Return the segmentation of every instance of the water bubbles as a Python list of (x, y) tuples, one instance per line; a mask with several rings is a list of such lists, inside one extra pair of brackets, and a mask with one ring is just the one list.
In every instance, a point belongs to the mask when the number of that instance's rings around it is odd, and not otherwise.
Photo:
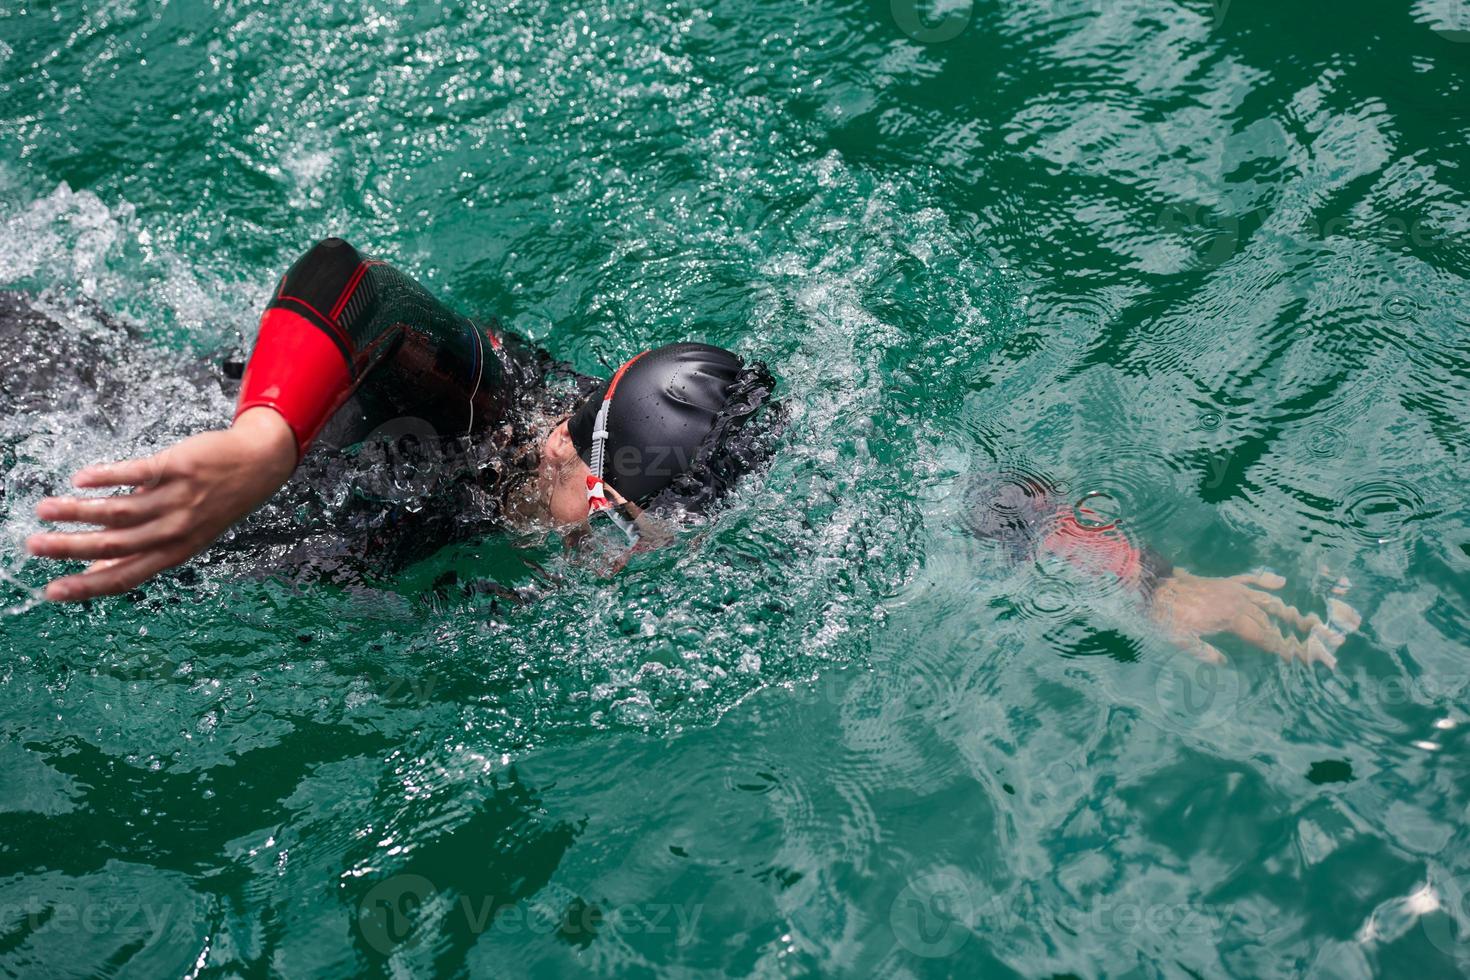
[(1026, 618), (1048, 623), (1067, 621), (1085, 609), (1084, 597), (1077, 595), (1072, 582), (1039, 573), (1016, 597), (1015, 602), (1017, 610)]
[(321, 207), (326, 197), (325, 178), (329, 175), (335, 162), (334, 154), (329, 150), (315, 147), (297, 146), (284, 153), (280, 159), (280, 168), (293, 179), (289, 200), (293, 208), (302, 209)]
[[(180, 314), (189, 303), (157, 298), (175, 245), (258, 286), (255, 303), (206, 306), (244, 329), (292, 250), (337, 223), (445, 282), (468, 313), (503, 308), (583, 370), (688, 333), (773, 362), (794, 415), (774, 466), (719, 515), (682, 526), (679, 543), (608, 578), (571, 563), (556, 543), (476, 539), (367, 589), (339, 582), (276, 588), (211, 564), (197, 593), (162, 582), (142, 602), (42, 609), (5, 632), (14, 654), (0, 665), (14, 720), (133, 828), (143, 805), (179, 811), (115, 842), (162, 877), (263, 841), (233, 818), (242, 761), (270, 762), (266, 823), (280, 842), (242, 866), (240, 924), (287, 910), (281, 948), (337, 937), (320, 956), (363, 969), (458, 972), (496, 961), (508, 972), (646, 972), (698, 962), (710, 972), (956, 972), (993, 963), (1026, 975), (1058, 972), (1058, 949), (1091, 956), (1096, 973), (1125, 974), (1173, 952), (1181, 970), (1209, 974), (1251, 955), (1291, 959), (1300, 929), (1266, 945), (1226, 909), (1219, 937), (1149, 914), (1066, 919), (1092, 901), (1206, 902), (1213, 864), (1269, 866), (1311, 793), (1294, 761), (1338, 739), (1388, 788), (1319, 834), (1397, 849), (1414, 825), (1384, 812), (1418, 776), (1453, 816), (1465, 795), (1407, 743), (1413, 704), (1380, 719), (1358, 698), (1333, 723), (1273, 703), (1278, 664), (1223, 645), (1229, 665), (1203, 665), (1154, 638), (1135, 592), (1055, 555), (1006, 563), (973, 542), (988, 529), (997, 548), (1067, 529), (1159, 547), (1173, 560), (1220, 574), (1291, 560), (1326, 522), (1339, 538), (1410, 533), (1464, 473), (1455, 340), (1428, 350), (1458, 269), (1446, 255), (1376, 253), (1368, 235), (1287, 241), (1279, 226), (1302, 206), (1367, 220), (1383, 205), (1451, 218), (1462, 201), (1440, 158), (1315, 66), (1278, 66), (1280, 98), (1238, 99), (1259, 80), (1195, 9), (1146, 18), (907, 0), (908, 27), (931, 31), (973, 13), (1015, 71), (976, 114), (963, 50), (912, 42), (881, 9), (750, 4), (734, 18), (704, 9), (468, 5), (422, 30), (412, 17), (307, 4), (291, 21), (223, 11), (198, 85), (156, 90), (155, 117), (205, 125), (192, 150), (115, 142), (142, 166), (109, 170), (107, 155), (77, 154), (107, 218), (18, 219), (0, 263), (33, 259), (35, 281), (90, 283), (131, 309)], [(114, 431), (68, 404), (0, 424), (30, 452), (12, 484), (40, 493), (81, 458), (228, 416), (228, 407), (151, 391), (161, 372), (130, 371)], [(481, 910), (479, 885), (498, 891), (485, 923), (515, 923), (552, 888), (553, 927), (578, 885), (600, 906), (719, 893), (689, 947), (605, 929), (590, 942), (437, 928), (451, 903)], [(1415, 569), (1411, 641), (1376, 659), (1377, 625), (1352, 641), (1334, 680), (1446, 666), (1462, 646), (1457, 607)], [(363, 456), (371, 479), (323, 492), (412, 505), (462, 465), (416, 451), (435, 437), (404, 426)], [(103, 677), (82, 676), (96, 649), (127, 664), (142, 650), (177, 650), (208, 685), (157, 676), (132, 681), (133, 712)], [(168, 760), (181, 727), (191, 735), (178, 771), (219, 774), (213, 806), (190, 808), (180, 775), (112, 772), (125, 751)], [(526, 555), (556, 581), (527, 606), (457, 586), (431, 602), (419, 592), (452, 568), (467, 582), (527, 585)], [(973, 454), (1003, 445), (1036, 460), (968, 484)], [(836, 150), (816, 107), (827, 98), (863, 115)], [(55, 123), (95, 119), (101, 89), (79, 85)], [(1470, 568), (1470, 547), (1458, 516), (1426, 532)], [(343, 895), (297, 915), (302, 890), (337, 878)], [(787, 711), (791, 684), (830, 691), (810, 710)], [(1371, 359), (1396, 373), (1370, 391), (1356, 370)], [(1328, 890), (1353, 871), (1326, 861), (1310, 868)], [(1035, 276), (1035, 303), (1010, 306), (1014, 281)], [(1082, 83), (1044, 85), (1059, 55)], [(1279, 912), (1270, 895), (1238, 911), (1250, 921)], [(611, 823), (628, 846), (583, 846)], [(382, 682), (385, 673), (412, 678), (421, 698)], [(1000, 291), (985, 278), (995, 259), (1010, 264)], [(993, 174), (983, 188), (933, 175)], [(893, 153), (860, 153), (874, 128)], [(937, 520), (928, 507), (944, 491), (956, 505)], [(210, 962), (240, 972), (226, 941)], [(96, 144), (84, 125), (57, 146)], [(1317, 681), (1282, 667), (1280, 687)], [(1067, 847), (1078, 825), (1098, 847)], [(833, 854), (862, 874), (828, 874)]]
[[(1027, 305), (1026, 321), (1035, 333), (1037, 346), (1057, 350), (1081, 348), (1096, 341), (1098, 337), (1113, 321), (1116, 315), (1115, 308), (1106, 296), (1093, 293), (1079, 294), (1054, 294), (1043, 292), (1031, 294)], [(1013, 346), (1021, 344), (1030, 335), (1020, 334), (1012, 342)]]
[(409, 505), (419, 503), (456, 474), (466, 471), (470, 464), (466, 455), (455, 451), (458, 446), (426, 420), (415, 416), (400, 416), (381, 424), (365, 437), (357, 451), (359, 465), (355, 469), (357, 489), (378, 499)]
[(1063, 632), (1053, 632), (1052, 627), (1092, 621), (1098, 616), (1120, 611), (1137, 596), (1124, 580), (1106, 569), (1098, 568), (1092, 557), (1086, 554), (1076, 557), (1063, 556), (1040, 551), (1021, 576), (1005, 585), (1004, 592), (1009, 602), (1023, 619), (1035, 621), (1038, 627), (1046, 631), (1050, 641), (1067, 650), (1075, 649), (1074, 639)]
[(93, 295), (98, 292), (99, 281), (125, 228), (132, 223), (133, 210), (123, 205), (115, 213), (95, 194), (86, 190), (75, 192), (63, 181), (47, 196), (11, 213), (3, 213), (5, 234), (0, 246), (0, 282), (14, 283), (36, 277), (75, 283), (84, 294)]
[(1058, 488), (1047, 478), (1022, 466), (1010, 465), (994, 472), (982, 472), (972, 476), (962, 490), (963, 520), (973, 535), (981, 539), (1005, 545), (1020, 537), (1035, 536), (1054, 520), (1056, 506), (1054, 495)]
[(43, 589), (29, 585), (0, 565), (0, 619), (21, 614), (35, 607), (45, 601)]

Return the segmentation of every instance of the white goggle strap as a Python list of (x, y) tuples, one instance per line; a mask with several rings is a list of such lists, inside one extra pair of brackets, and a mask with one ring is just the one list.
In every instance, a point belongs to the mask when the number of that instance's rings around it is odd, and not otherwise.
[(639, 535), (635, 524), (619, 511), (606, 496), (603, 480), (605, 447), (609, 434), (607, 427), (611, 398), (606, 398), (602, 403), (595, 419), (589, 467), (591, 473), (587, 479), (587, 493), (589, 517), (599, 512), (606, 512), (613, 522), (628, 537), (630, 544), (637, 542)]

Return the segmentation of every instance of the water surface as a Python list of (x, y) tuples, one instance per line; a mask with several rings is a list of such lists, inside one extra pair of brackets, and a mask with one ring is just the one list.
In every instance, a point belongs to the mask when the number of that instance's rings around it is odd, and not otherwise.
[[(41, 606), (0, 619), (0, 962), (7, 973), (229, 976), (407, 974), (1455, 976), (1470, 968), (1470, 775), (1462, 758), (1470, 674), (1470, 529), (1467, 525), (1470, 15), (1454, 0), (1316, 7), (1247, 0), (752, 3), (439, 4), (175, 2), (10, 4), (0, 18), (0, 288), (24, 290), (79, 338), (120, 317), (147, 339), (116, 353), (127, 411), (102, 415), (82, 382), (51, 406), (0, 420), (5, 605), (21, 605), (49, 568), (21, 554), (33, 504), (86, 461), (151, 449), (229, 416), (229, 398), (179, 381), (189, 360), (239, 349), (280, 271), (316, 238), (337, 233), (410, 271), (461, 310), (492, 313), (588, 372), (660, 343), (695, 337), (768, 361), (793, 416), (775, 463), (718, 516), (608, 581), (567, 560), (556, 542), (476, 541), (368, 588), (299, 587), (233, 575), (229, 561), (85, 608)], [(1290, 601), (1317, 609), (1341, 575), (1368, 621), (1329, 672), (1222, 642), (1230, 666), (1204, 670), (1158, 637), (1119, 590), (1043, 563), (1012, 567), (961, 531), (968, 474), (998, 467), (1107, 496), (1121, 526), (1182, 566), (1207, 575), (1274, 568)], [(446, 571), (530, 585), (526, 556), (566, 581), (526, 608), (429, 588)]]

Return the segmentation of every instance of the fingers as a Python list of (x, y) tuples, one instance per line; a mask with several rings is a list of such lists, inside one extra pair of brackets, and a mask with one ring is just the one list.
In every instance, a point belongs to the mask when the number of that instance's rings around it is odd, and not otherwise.
[(1270, 624), (1264, 613), (1257, 609), (1243, 610), (1229, 624), (1229, 630), (1244, 641), (1265, 651), (1276, 654), (1288, 660), (1293, 659), (1298, 655), (1292, 644), (1300, 645), (1298, 641), (1288, 639)]
[(1335, 669), (1336, 658), (1319, 639), (1312, 639), (1307, 644), (1293, 637), (1289, 638), (1273, 625), (1262, 610), (1257, 608), (1237, 615), (1230, 625), (1230, 631), (1252, 645), (1288, 660), (1299, 659), (1307, 663), (1321, 662)]
[[(1335, 595), (1345, 595), (1351, 587), (1352, 583), (1348, 575), (1337, 576), (1334, 584), (1330, 588)], [(1319, 562), (1318, 571), (1319, 578), (1325, 580), (1333, 579), (1333, 573), (1328, 565), (1324, 562)]]
[(1258, 631), (1264, 633), (1275, 633), (1279, 632), (1265, 611), (1256, 605), (1242, 605), (1237, 608), (1236, 615), (1236, 622), (1247, 621)]
[(89, 564), (85, 572), (90, 573), (101, 571), (107, 568), (115, 566), (126, 560), (122, 558), (116, 558), (112, 559), (100, 559)]
[(1245, 584), (1273, 590), (1279, 589), (1285, 585), (1286, 580), (1282, 576), (1266, 571), (1257, 573), (1248, 573), (1232, 576), (1231, 580)]
[(124, 528), (136, 526), (159, 515), (170, 503), (161, 492), (145, 492), (97, 498), (69, 497), (54, 497), (44, 499), (37, 504), (36, 515), (45, 521), (83, 523), (116, 528)]
[(1349, 634), (1357, 631), (1361, 627), (1362, 617), (1358, 611), (1341, 598), (1350, 591), (1352, 584), (1351, 579), (1345, 575), (1337, 576), (1333, 582), (1333, 574), (1325, 563), (1320, 563), (1319, 568), (1319, 578), (1332, 582), (1329, 588), (1331, 595), (1326, 598), (1328, 613), (1328, 626), (1332, 630), (1342, 634)]
[(27, 540), (27, 548), (31, 554), (42, 557), (81, 560), (124, 558), (158, 545), (176, 536), (180, 529), (172, 526), (169, 520), (153, 520), (138, 527), (90, 532), (46, 532), (33, 535)]
[(1321, 644), (1327, 651), (1334, 652), (1342, 646), (1347, 636), (1343, 634), (1325, 626), (1312, 629), (1309, 636), (1309, 643), (1314, 640)]
[[(1255, 606), (1253, 611), (1240, 614), (1232, 624), (1232, 632), (1254, 645), (1288, 659), (1299, 659), (1306, 663), (1322, 663), (1333, 669), (1337, 666), (1335, 652), (1345, 640), (1345, 633), (1354, 630), (1361, 621), (1354, 610), (1339, 599), (1328, 599), (1329, 621), (1325, 622), (1317, 614), (1305, 614), (1273, 595), (1247, 588), (1246, 592)], [(1234, 576), (1235, 581), (1268, 589), (1280, 589), (1285, 583), (1284, 577), (1268, 572)], [(1293, 628), (1308, 633), (1306, 641), (1284, 635), (1269, 617), (1273, 617)]]
[(1328, 611), (1328, 623), (1312, 628), (1308, 642), (1309, 646), (1314, 639), (1328, 652), (1335, 652), (1345, 641), (1347, 635), (1357, 630), (1361, 624), (1361, 615), (1351, 606), (1339, 599), (1329, 597), (1327, 601)]
[[(1342, 646), (1348, 633), (1354, 632), (1361, 624), (1361, 615), (1341, 598), (1327, 598), (1328, 616), (1326, 623), (1317, 614), (1304, 614), (1278, 597), (1247, 588), (1246, 593), (1259, 609), (1292, 627), (1308, 634), (1306, 642), (1284, 638), (1268, 621), (1264, 624), (1255, 616), (1248, 617), (1254, 624), (1253, 634), (1262, 639), (1248, 641), (1285, 657), (1298, 657), (1307, 662), (1322, 662), (1335, 669), (1336, 662), (1335, 652)], [(1278, 588), (1285, 583), (1284, 579), (1270, 572), (1257, 575), (1235, 576), (1236, 581), (1255, 584), (1270, 588)], [(1344, 576), (1333, 590), (1340, 595), (1350, 583)]]
[(73, 485), (79, 488), (90, 488), (116, 486), (152, 487), (161, 481), (164, 470), (163, 461), (161, 455), (129, 460), (90, 465), (79, 470), (73, 477)]
[(1315, 632), (1308, 639), (1306, 645), (1307, 655), (1306, 659), (1307, 663), (1316, 662), (1321, 662), (1332, 669), (1336, 669), (1337, 665), (1336, 657), (1323, 641), (1320, 635)]
[(1360, 613), (1354, 608), (1341, 599), (1335, 598), (1327, 598), (1327, 605), (1330, 625), (1337, 630), (1344, 633), (1354, 632), (1361, 626), (1362, 618)]
[(137, 586), (160, 571), (182, 561), (169, 551), (155, 550), (108, 563), (96, 570), (89, 569), (85, 572), (55, 580), (45, 588), (46, 599), (53, 601), (77, 601), (125, 592)]
[(1247, 589), (1247, 593), (1255, 604), (1266, 612), (1296, 629), (1306, 632), (1326, 625), (1317, 614), (1304, 614), (1295, 607), (1287, 604), (1277, 596), (1253, 590)]

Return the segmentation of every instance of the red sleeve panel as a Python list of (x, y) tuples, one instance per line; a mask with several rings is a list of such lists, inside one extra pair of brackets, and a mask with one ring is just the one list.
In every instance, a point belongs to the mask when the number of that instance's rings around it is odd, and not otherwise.
[(245, 370), (235, 416), (250, 408), (266, 405), (281, 414), (294, 433), (300, 458), (333, 414), (351, 394), (369, 367), (363, 349), (381, 336), (357, 336), (380, 325), (363, 323), (376, 297), (364, 274), (374, 263), (341, 238), (327, 238), (302, 255), (283, 276), (260, 321), (256, 343)]
[(339, 237), (320, 241), (286, 271), (261, 320), (256, 344), (245, 371), (236, 413), (264, 405), (282, 414), (295, 436), (300, 458), (328, 421), (359, 386), (376, 412), (412, 415), (425, 420), (443, 435), (460, 435), (498, 422), (514, 399), (497, 336), (441, 304), (414, 280), (380, 261), (368, 258)]
[(245, 371), (235, 413), (236, 417), (251, 407), (268, 406), (281, 414), (295, 434), (299, 460), (324, 425), (350, 395), (354, 386), (349, 364), (338, 342), (300, 313), (281, 307), (268, 308), (261, 321), (256, 344)]
[[(1043, 541), (1042, 550), (1061, 556), (1077, 567), (1092, 573), (1111, 573), (1127, 583), (1138, 581), (1143, 570), (1141, 553), (1116, 526), (1111, 524), (1093, 527), (1080, 522), (1069, 507), (1057, 512), (1057, 525)], [(1092, 512), (1082, 509), (1084, 516), (1093, 517)]]

